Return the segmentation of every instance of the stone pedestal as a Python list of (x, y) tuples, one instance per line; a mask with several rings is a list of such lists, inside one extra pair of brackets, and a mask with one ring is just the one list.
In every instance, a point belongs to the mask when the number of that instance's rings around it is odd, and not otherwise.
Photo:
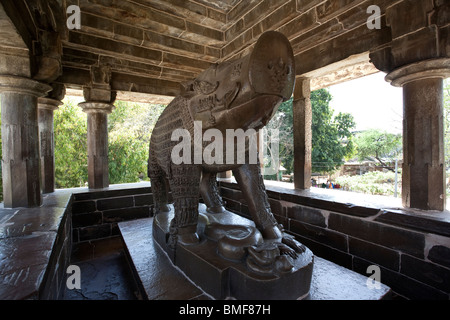
[(395, 86), (403, 87), (404, 120), (403, 125), (403, 153), (402, 204), (407, 207), (429, 210), (444, 210), (446, 198), (445, 176), (444, 141), (443, 114), (443, 78), (450, 76), (450, 59), (443, 58), (423, 61), (404, 66), (393, 71), (386, 76), (386, 80)]
[(78, 104), (87, 114), (87, 132), (88, 154), (88, 184), (90, 189), (97, 189), (109, 187), (108, 162), (108, 134), (107, 117), (109, 113), (111, 113), (114, 106), (112, 104), (101, 102), (86, 102)]
[(2, 132), (2, 166), (3, 188), (4, 206), (8, 208), (19, 207), (31, 207), (40, 206), (42, 202), (39, 173), (40, 169), (38, 115), (38, 97), (43, 96), (51, 90), (50, 86), (27, 78), (12, 76), (0, 76)]
[(49, 98), (38, 98), (38, 113), (39, 135), (40, 150), (41, 170), (41, 185), (43, 193), (49, 193), (54, 192), (55, 184), (54, 146), (54, 123), (53, 125), (54, 112), (62, 103), (61, 101)]
[(310, 79), (296, 79), (294, 91), (293, 106), (294, 158), (294, 185), (296, 189), (309, 189), (311, 186), (311, 172), (312, 166), (311, 161), (312, 139), (311, 125), (312, 123), (312, 113), (310, 97)]
[(200, 243), (195, 245), (185, 245), (178, 243), (174, 250), (166, 241), (169, 236), (170, 222), (174, 215), (174, 211), (160, 213), (153, 218), (153, 238), (171, 259), (172, 263), (185, 273), (188, 278), (209, 295), (216, 299), (231, 298), (241, 300), (247, 299), (256, 300), (279, 299), (286, 300), (307, 299), (309, 294), (313, 267), (314, 256), (308, 248), (294, 260), (291, 270), (274, 270), (266, 272), (254, 271), (250, 266), (249, 261), (246, 255), (239, 259), (224, 256), (223, 246), (209, 237), (207, 228), (217, 228), (233, 226), (239, 228), (233, 231), (230, 237), (235, 241), (244, 237), (246, 227), (254, 228), (254, 222), (236, 215), (227, 211), (217, 214), (206, 213), (206, 206), (201, 204), (199, 208), (200, 215), (197, 230), (200, 237)]

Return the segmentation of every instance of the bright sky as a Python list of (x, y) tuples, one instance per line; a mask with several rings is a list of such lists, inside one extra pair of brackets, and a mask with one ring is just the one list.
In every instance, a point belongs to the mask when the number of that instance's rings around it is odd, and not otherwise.
[(403, 104), (402, 89), (394, 86), (384, 80), (385, 73), (379, 72), (375, 74), (329, 87), (329, 90), (333, 98), (329, 104), (335, 111), (335, 115), (339, 112), (351, 113), (354, 117), (356, 124), (356, 130), (376, 129), (385, 130), (391, 133), (402, 133)]

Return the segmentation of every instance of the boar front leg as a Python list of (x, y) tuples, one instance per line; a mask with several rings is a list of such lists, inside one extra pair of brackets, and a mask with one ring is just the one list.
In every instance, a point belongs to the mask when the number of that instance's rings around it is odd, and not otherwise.
[(262, 176), (260, 167), (259, 160), (257, 164), (245, 164), (234, 170), (233, 173), (238, 183), (246, 201), (252, 218), (256, 226), (265, 239), (282, 239), (282, 233), (271, 211)]
[(278, 247), (279, 247), (281, 254), (285, 254), (295, 258), (301, 253), (305, 251), (306, 247), (296, 240), (291, 236), (284, 233), (281, 225), (278, 224), (271, 211), (262, 176), (260, 167), (259, 160), (257, 164), (245, 164), (237, 169), (233, 170), (233, 173), (247, 202), (252, 219), (265, 240), (277, 240), (279, 243)]

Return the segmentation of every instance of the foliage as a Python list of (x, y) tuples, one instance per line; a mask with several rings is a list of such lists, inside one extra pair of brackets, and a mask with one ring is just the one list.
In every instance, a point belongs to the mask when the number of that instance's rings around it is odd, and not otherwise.
[(329, 104), (332, 98), (331, 94), (325, 89), (321, 89), (311, 92), (312, 118), (312, 149), (311, 153), (312, 167), (312, 171), (323, 173), (332, 171), (338, 168), (344, 163), (344, 159), (349, 157), (353, 154), (354, 146), (351, 129), (355, 127), (354, 117), (348, 113), (340, 113), (336, 116), (333, 116), (334, 110), (330, 108)]
[(114, 110), (109, 117), (108, 121), (109, 135), (109, 178), (111, 184), (134, 182), (147, 177), (147, 171), (148, 151), (151, 133), (156, 121), (166, 106), (160, 105), (130, 103), (118, 101)]
[[(280, 106), (274, 116), (267, 125), (267, 138), (268, 142), (276, 142), (271, 135), (274, 129), (278, 130), (279, 159), (281, 163), (277, 164), (278, 168), (280, 164), (285, 167), (288, 174), (293, 172), (294, 151), (293, 130), (293, 100), (292, 98), (280, 104)], [(264, 177), (266, 179), (277, 179), (277, 174)], [(270, 156), (272, 151), (270, 148), (271, 144), (267, 146), (269, 147), (268, 154)], [(265, 158), (265, 164), (267, 167), (269, 160)]]
[(54, 127), (55, 161), (55, 188), (67, 188), (85, 186), (88, 178), (87, 167), (87, 115), (77, 105), (73, 100), (67, 99), (65, 104), (61, 106), (58, 110), (54, 112)]
[(360, 161), (367, 160), (377, 160), (383, 167), (388, 168), (383, 159), (387, 158), (390, 160), (394, 159), (400, 155), (402, 151), (402, 136), (399, 134), (394, 134), (376, 129), (370, 129), (357, 135), (355, 139), (355, 143), (357, 146), (357, 156)]
[[(108, 135), (109, 179), (111, 184), (135, 182), (142, 178), (146, 177), (149, 141), (152, 129), (164, 106), (160, 105), (129, 103), (117, 100), (115, 109), (108, 117)], [(87, 165), (87, 116), (75, 102), (68, 100), (55, 114), (54, 124), (55, 138), (55, 183), (57, 188), (65, 188), (85, 186), (88, 180)]]
[[(395, 173), (390, 171), (388, 172), (368, 172), (362, 175), (346, 176), (340, 176), (335, 179), (335, 183), (340, 185), (342, 189), (355, 192), (365, 193), (377, 195), (394, 195), (395, 185)], [(401, 174), (399, 172), (397, 179), (398, 179), (397, 190), (399, 196), (401, 193)]]
[[(355, 127), (355, 123), (352, 115), (347, 113), (340, 113), (333, 118), (334, 111), (328, 106), (333, 96), (325, 89), (321, 89), (311, 93), (312, 121), (312, 155), (313, 171), (320, 172), (328, 172), (334, 170), (344, 163), (343, 159), (352, 155), (354, 148), (352, 137), (351, 129)], [(279, 129), (279, 157), (288, 174), (293, 172), (294, 162), (293, 119), (293, 98), (281, 104), (277, 112), (267, 126), (269, 133), (271, 129)]]

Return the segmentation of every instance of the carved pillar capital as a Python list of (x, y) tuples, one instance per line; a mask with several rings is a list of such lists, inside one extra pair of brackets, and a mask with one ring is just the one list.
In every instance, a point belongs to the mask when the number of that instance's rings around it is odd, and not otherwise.
[(14, 76), (8, 75), (0, 75), (0, 93), (15, 93), (26, 94), (31, 95), (35, 97), (41, 97), (46, 95), (46, 94), (53, 89), (50, 85), (42, 83), (38, 81), (23, 77)]
[(111, 113), (114, 108), (114, 105), (109, 103), (99, 102), (84, 102), (79, 104), (79, 105), (85, 113), (103, 113), (107, 114)]
[(44, 109), (53, 111), (58, 109), (60, 105), (64, 104), (59, 100), (49, 98), (45, 97), (41, 97), (39, 98), (38, 99), (38, 109)]
[(90, 83), (83, 87), (83, 94), (86, 102), (99, 102), (109, 104), (113, 104), (116, 98), (116, 92), (111, 90), (110, 81), (111, 83), (111, 67), (107, 65), (102, 65), (98, 66), (92, 66), (90, 72)]
[(396, 69), (386, 75), (385, 80), (390, 83), (394, 86), (401, 87), (407, 83), (414, 81), (430, 78), (440, 78), (444, 79), (450, 76), (450, 58), (440, 58), (436, 59), (425, 60), (406, 65)]

